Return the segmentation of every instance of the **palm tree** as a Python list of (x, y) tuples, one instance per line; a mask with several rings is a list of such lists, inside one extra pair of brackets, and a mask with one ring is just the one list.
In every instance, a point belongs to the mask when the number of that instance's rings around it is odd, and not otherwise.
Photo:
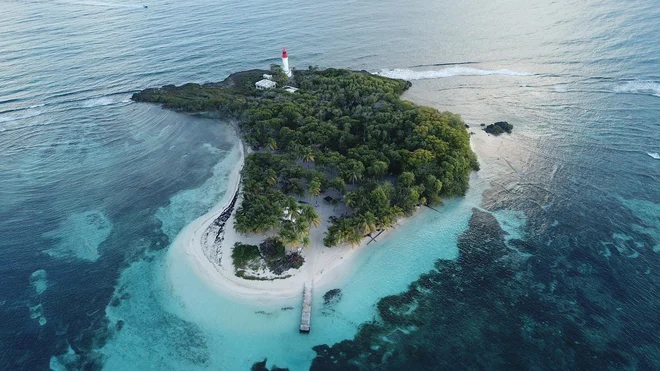
[(362, 178), (365, 169), (363, 163), (359, 161), (353, 159), (349, 159), (343, 166), (343, 169), (339, 170), (343, 174), (342, 176), (346, 179), (350, 179), (353, 184), (358, 180)]
[(341, 218), (336, 221), (337, 230), (337, 241), (340, 243), (347, 242), (349, 239), (350, 233), (353, 228), (350, 223), (349, 219), (345, 218)]
[(314, 151), (309, 147), (303, 147), (300, 154), (301, 158), (304, 163), (314, 162), (315, 160)]
[(385, 213), (380, 217), (379, 221), (382, 227), (387, 228), (393, 226), (396, 222), (398, 217), (403, 216), (403, 212), (398, 206), (394, 206), (387, 209)]
[(362, 233), (356, 228), (351, 228), (351, 229), (348, 234), (347, 238), (347, 242), (351, 244), (352, 247), (359, 245), (362, 240)]
[(311, 239), (310, 239), (309, 235), (306, 235), (302, 237), (301, 243), (304, 247), (308, 247), (311, 243)]
[(314, 208), (308, 205), (304, 205), (301, 211), (300, 218), (301, 222), (305, 221), (304, 222), (311, 226), (318, 227), (321, 223), (321, 218)]
[(268, 169), (265, 176), (266, 178), (267, 183), (271, 185), (275, 185), (276, 184), (278, 180), (277, 177), (277, 173), (272, 169)]
[(298, 217), (298, 213), (299, 207), (298, 202), (294, 197), (288, 196), (284, 201), (283, 203), (284, 209), (288, 210), (289, 214), (292, 218), (291, 217), (292, 220)]
[(344, 197), (344, 201), (346, 205), (347, 206), (352, 208), (355, 207), (358, 196), (355, 192), (348, 192)]
[[(308, 193), (311, 198), (315, 198), (319, 196), (321, 192), (321, 182), (317, 179), (319, 178), (314, 178), (308, 185)], [(318, 202), (316, 202), (316, 206), (318, 206)]]
[(278, 149), (278, 147), (277, 143), (274, 138), (273, 139), (272, 137), (268, 139), (266, 146), (266, 148), (270, 150), (270, 151), (274, 151)]
[(281, 223), (282, 226), (280, 230), (279, 237), (286, 245), (293, 246), (297, 245), (300, 241), (302, 237), (296, 230), (295, 223), (288, 220), (286, 220)]
[(374, 233), (376, 230), (376, 218), (373, 213), (369, 212), (365, 212), (367, 213), (357, 216), (358, 224), (359, 228), (367, 234)]

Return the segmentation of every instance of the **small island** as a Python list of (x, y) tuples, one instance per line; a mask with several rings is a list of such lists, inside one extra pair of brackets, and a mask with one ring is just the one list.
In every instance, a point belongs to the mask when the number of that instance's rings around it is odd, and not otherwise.
[[(312, 277), (320, 276), (331, 260), (336, 264), (340, 257), (332, 255), (331, 250), (366, 244), (421, 207), (441, 204), (441, 198), (462, 195), (467, 191), (470, 171), (478, 170), (477, 158), (471, 149), (465, 125), (458, 115), (420, 106), (401, 99), (401, 95), (412, 85), (408, 82), (374, 75), (367, 72), (332, 68), (299, 70), (294, 75), (274, 64), (270, 70), (254, 70), (236, 73), (219, 83), (171, 85), (144, 90), (133, 95), (133, 101), (157, 103), (168, 109), (233, 120), (245, 145), (247, 154), (241, 171), (240, 188), (226, 209), (211, 223), (201, 243), (210, 240), (205, 254), (217, 267), (226, 264), (227, 256), (232, 256), (235, 277), (229, 280), (266, 281), (282, 280), (295, 276), (311, 255), (326, 260), (323, 264), (316, 263)], [(318, 257), (321, 250), (328, 250), (324, 257)]]

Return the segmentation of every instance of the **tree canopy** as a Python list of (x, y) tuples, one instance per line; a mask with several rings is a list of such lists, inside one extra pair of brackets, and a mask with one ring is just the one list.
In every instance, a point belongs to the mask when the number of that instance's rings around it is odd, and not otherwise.
[[(293, 197), (307, 195), (314, 198), (330, 187), (345, 195), (344, 201), (351, 209), (351, 213), (335, 220), (328, 230), (324, 242), (329, 246), (345, 243), (359, 243), (364, 234), (392, 225), (399, 216), (410, 215), (418, 205), (439, 203), (442, 196), (463, 195), (467, 189), (470, 170), (478, 170), (477, 160), (469, 145), (469, 136), (459, 115), (416, 105), (399, 98), (411, 84), (405, 81), (341, 69), (296, 71), (294, 80), (287, 82), (300, 88), (293, 94), (280, 88), (262, 91), (254, 88), (254, 84), (265, 71), (251, 71), (233, 75), (221, 84), (194, 84), (148, 89), (134, 95), (133, 100), (161, 103), (164, 107), (187, 112), (216, 111), (237, 119), (244, 141), (256, 150), (247, 157), (243, 173), (243, 202), (237, 210), (235, 228), (242, 233), (277, 230), (285, 242), (300, 244), (308, 241), (308, 228), (318, 223), (306, 208), (294, 208), (298, 201)], [(294, 222), (282, 216), (288, 212), (300, 209), (308, 213)]]

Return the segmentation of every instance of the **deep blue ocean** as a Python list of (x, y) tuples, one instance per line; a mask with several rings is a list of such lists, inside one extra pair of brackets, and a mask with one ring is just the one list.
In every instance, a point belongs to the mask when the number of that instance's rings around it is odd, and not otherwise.
[[(660, 1), (457, 1), (261, 1), (190, 0), (136, 1), (1, 0), (0, 7), (0, 370), (145, 370), (240, 370), (266, 358), (290, 369), (341, 370), (660, 370)], [(233, 72), (278, 63), (281, 47), (288, 47), (291, 66), (346, 67), (410, 80), (414, 86), (403, 97), (419, 104), (459, 113), (470, 127), (482, 170), (473, 176), (468, 196), (448, 201), (439, 214), (426, 210), (417, 222), (403, 225), (383, 248), (404, 253), (364, 253), (357, 272), (342, 284), (342, 303), (315, 312), (315, 323), (334, 324), (316, 327), (312, 337), (302, 338), (295, 332), (265, 336), (252, 330), (237, 334), (199, 318), (200, 310), (183, 307), (163, 289), (160, 272), (169, 245), (180, 230), (223, 199), (238, 140), (228, 123), (180, 114), (130, 100), (131, 94), (146, 87), (221, 80)], [(494, 138), (480, 131), (480, 124), (502, 120), (515, 125), (513, 135)], [(206, 297), (201, 303), (220, 316), (225, 302)], [(273, 316), (273, 333), (279, 331), (285, 314)]]

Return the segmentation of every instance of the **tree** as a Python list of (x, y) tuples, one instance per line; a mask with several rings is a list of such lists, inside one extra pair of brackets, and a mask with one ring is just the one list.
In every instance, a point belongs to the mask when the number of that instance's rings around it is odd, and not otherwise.
[(275, 185), (277, 182), (277, 176), (276, 172), (272, 169), (268, 169), (266, 173), (266, 180), (269, 185)]
[(304, 235), (301, 241), (301, 243), (304, 247), (308, 247), (311, 243), (311, 239), (310, 239), (309, 235)]
[(306, 223), (308, 228), (310, 226), (318, 227), (321, 223), (321, 218), (314, 208), (308, 205), (302, 206), (299, 218), (302, 223)]
[(315, 158), (314, 151), (309, 147), (302, 147), (301, 149), (300, 156), (301, 160), (306, 164), (310, 162), (314, 163)]
[(343, 194), (345, 191), (346, 186), (344, 181), (343, 179), (339, 177), (335, 177), (330, 183), (329, 185), (330, 187), (335, 189), (338, 193)]
[(414, 185), (415, 181), (415, 177), (413, 173), (411, 172), (403, 172), (397, 179), (397, 185), (399, 185), (403, 187), (410, 187)]
[(301, 240), (303, 236), (296, 230), (296, 227), (294, 222), (290, 220), (284, 220), (281, 224), (281, 228), (279, 233), (279, 237), (284, 244), (291, 246), (296, 246)]
[(367, 168), (367, 174), (374, 178), (380, 178), (386, 174), (388, 167), (387, 163), (383, 161), (375, 161), (372, 165)]
[(374, 233), (377, 229), (376, 224), (376, 218), (373, 213), (369, 212), (363, 213), (365, 214), (358, 215), (354, 218), (356, 226), (359, 230), (363, 231), (363, 233), (368, 234)]
[(358, 201), (358, 194), (355, 192), (348, 192), (344, 197), (344, 203), (349, 207), (355, 207)]
[(358, 180), (362, 178), (365, 168), (362, 162), (352, 159), (348, 159), (344, 164), (340, 165), (340, 173), (345, 180), (350, 181), (354, 184)]
[(356, 228), (353, 228), (349, 229), (348, 234), (345, 240), (346, 242), (350, 243), (352, 247), (359, 245), (362, 240), (363, 237), (361, 232)]
[[(308, 187), (307, 193), (311, 198), (315, 198), (319, 196), (321, 192), (321, 183), (319, 179), (315, 178), (309, 182)], [(316, 204), (318, 207), (318, 202)]]
[(267, 142), (267, 146), (266, 146), (268, 150), (273, 151), (277, 150), (278, 148), (276, 140), (274, 138), (270, 137)]

